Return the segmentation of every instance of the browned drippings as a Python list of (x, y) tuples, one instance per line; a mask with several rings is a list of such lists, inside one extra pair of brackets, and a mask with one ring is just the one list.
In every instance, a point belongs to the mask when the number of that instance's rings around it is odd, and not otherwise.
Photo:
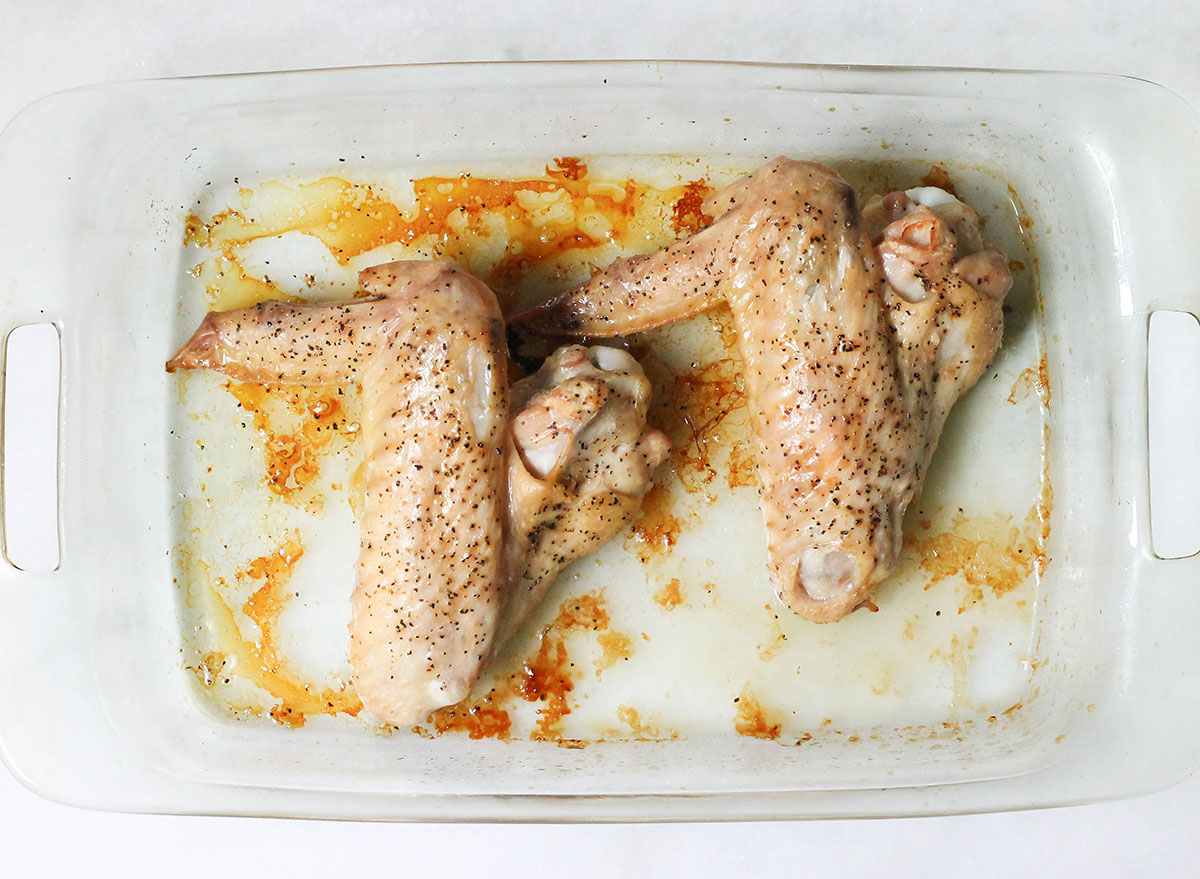
[(757, 456), (751, 441), (733, 443), (729, 449), (728, 468), (726, 476), (729, 488), (752, 487), (759, 485), (757, 466)]
[(1024, 369), (1015, 381), (1008, 397), (1008, 402), (1014, 405), (1027, 398), (1031, 393), (1035, 393), (1039, 401), (1043, 407), (1049, 408), (1051, 400), (1051, 391), (1046, 354), (1042, 353), (1036, 368), (1032, 367)]
[(705, 201), (713, 190), (706, 182), (698, 180), (685, 185), (683, 193), (674, 204), (672, 212), (671, 223), (672, 229), (678, 238), (693, 234), (713, 222), (713, 217), (704, 212), (703, 207)]
[(563, 601), (555, 618), (541, 629), (537, 637), (537, 650), (522, 660), (518, 668), (486, 693), (434, 712), (430, 719), (435, 734), (466, 731), (472, 738), (510, 738), (512, 724), (509, 710), (519, 700), (537, 704), (537, 720), (529, 738), (538, 741), (551, 741), (567, 747), (579, 747), (584, 741), (564, 738), (561, 721), (573, 711), (569, 698), (582, 671), (571, 659), (567, 644), (568, 637), (574, 632), (592, 632), (597, 634), (603, 652), (595, 667), (598, 676), (611, 665), (632, 655), (632, 640), (610, 629), (610, 620), (602, 592), (594, 591)]
[(1031, 513), (1031, 518), (1035, 519), (1040, 526), (1036, 570), (1039, 577), (1044, 574), (1049, 562), (1047, 548), (1050, 535), (1054, 492), (1049, 470), (1050, 427), (1048, 423), (1043, 423), (1042, 434), (1042, 468), (1041, 487), (1038, 501)]
[(766, 643), (757, 645), (759, 649), (759, 658), (765, 662), (769, 662), (787, 646), (787, 636), (780, 623), (779, 616), (770, 604), (763, 606), (771, 617), (769, 638)]
[(718, 336), (726, 355), (681, 371), (674, 370), (654, 352), (658, 337), (653, 333), (644, 334), (640, 359), (655, 390), (649, 419), (667, 434), (672, 442), (671, 462), (679, 482), (688, 493), (703, 492), (711, 504), (718, 495), (711, 484), (724, 471), (728, 488), (756, 484), (756, 454), (748, 426), (742, 364), (730, 313), (727, 307), (719, 307), (693, 319)]
[(927, 576), (926, 591), (950, 577), (961, 577), (966, 589), (958, 609), (961, 614), (983, 599), (985, 590), (998, 597), (1017, 589), (1036, 571), (1044, 558), (1044, 538), (1039, 520), (1039, 506), (1035, 505), (1023, 522), (1006, 515), (968, 517), (960, 513), (954, 517), (949, 529), (930, 534), (928, 522), (921, 522), (921, 529), (906, 536), (906, 545), (917, 554), (920, 566)]
[(631, 639), (623, 633), (611, 630), (606, 630), (597, 637), (597, 642), (602, 651), (600, 657), (595, 660), (596, 676), (600, 677), (603, 673), (613, 667), (619, 662), (627, 661), (633, 656), (633, 645)]
[(649, 730), (643, 723), (637, 710), (629, 706), (622, 705), (617, 708), (618, 719), (629, 727), (634, 737), (639, 738), (646, 736), (648, 732), (652, 735), (657, 735), (657, 730)]
[(601, 594), (592, 592), (564, 602), (560, 607), (559, 615), (541, 631), (539, 648), (536, 654), (525, 662), (517, 686), (517, 694), (527, 701), (544, 703), (538, 710), (538, 718), (533, 736), (537, 740), (561, 738), (561, 720), (572, 711), (567, 698), (574, 686), (574, 664), (570, 662), (565, 642), (566, 635), (574, 630), (593, 631), (607, 630), (609, 619)]
[(781, 722), (775, 722), (756, 697), (752, 693), (747, 685), (734, 700), (735, 706), (734, 728), (739, 735), (768, 740), (775, 740), (779, 738), (782, 726)]
[(319, 476), (321, 456), (331, 450), (331, 443), (343, 448), (357, 439), (360, 425), (347, 414), (347, 390), (340, 388), (306, 388), (295, 386), (275, 386), (229, 381), (224, 386), (253, 417), (253, 424), (264, 436), (265, 482), (272, 494), (294, 503), (301, 501), (301, 493)]
[(665, 610), (672, 610), (682, 605), (684, 601), (681, 589), (681, 584), (679, 578), (673, 578), (653, 594), (653, 601)]
[(347, 497), (350, 508), (356, 520), (362, 521), (365, 493), (365, 463), (359, 463), (351, 474), (350, 487)]
[[(489, 693), (479, 700), (445, 707), (435, 712), (430, 719), (437, 734), (454, 731), (466, 732), (471, 739), (494, 738), (504, 740), (509, 739), (511, 731), (511, 719), (506, 709), (495, 705), (495, 693)], [(425, 732), (418, 727), (417, 732)]]
[(663, 423), (668, 430), (676, 450), (673, 455), (681, 481), (692, 491), (699, 483), (708, 484), (718, 475), (713, 459), (713, 450), (721, 445), (719, 428), (732, 411), (745, 405), (742, 377), (741, 362), (732, 358), (724, 358), (706, 364), (697, 369), (675, 375), (670, 395), (664, 398), (664, 407), (674, 408), (680, 415), (676, 418), (664, 418)]
[[(665, 741), (676, 740), (680, 737), (678, 731), (672, 731), (668, 734), (664, 734), (656, 723), (642, 718), (639, 710), (627, 705), (620, 705), (616, 712), (618, 720), (629, 728), (630, 733), (629, 738), (638, 741)], [(620, 734), (615, 731), (612, 733), (615, 737)]]
[[(215, 649), (207, 653), (195, 669), (204, 686), (211, 688), (219, 681), (227, 682), (235, 677), (253, 684), (278, 701), (266, 711), (278, 723), (292, 728), (303, 726), (309, 716), (320, 714), (358, 714), (363, 707), (352, 686), (318, 689), (304, 682), (289, 668), (285, 657), (280, 652), (277, 628), (279, 617), (291, 596), (286, 589), (293, 567), (305, 550), (294, 536), (283, 540), (274, 552), (254, 559), (235, 575), (238, 580), (262, 580), (263, 584), (243, 603), (242, 612), (259, 630), (256, 640), (245, 636), (223, 594), (222, 581), (208, 587), (211, 604), (209, 623)], [(242, 709), (258, 712), (253, 705)]]
[(548, 177), (577, 181), (587, 176), (588, 167), (579, 157), (558, 157), (553, 160), (553, 165), (546, 165), (546, 173)]
[(662, 555), (672, 550), (682, 531), (682, 522), (673, 514), (673, 503), (669, 487), (664, 482), (656, 481), (642, 500), (642, 514), (635, 522), (625, 543), (626, 548), (636, 553), (643, 562), (647, 562), (657, 554)]
[(661, 336), (655, 332), (643, 333), (633, 348), (654, 388), (649, 421), (671, 438), (670, 475), (657, 481), (642, 501), (642, 515), (634, 524), (624, 545), (644, 562), (671, 553), (682, 532), (685, 521), (676, 512), (671, 486), (676, 480), (684, 493), (701, 496), (710, 505), (724, 494), (717, 480), (721, 475), (729, 489), (757, 485), (757, 453), (749, 423), (740, 357), (730, 311), (720, 306), (692, 319), (700, 330), (718, 339), (726, 355), (683, 370), (674, 370), (655, 352)]
[(272, 667), (279, 666), (274, 626), (288, 597), (283, 588), (291, 577), (294, 564), (303, 556), (304, 548), (296, 539), (289, 537), (273, 553), (253, 559), (244, 569), (235, 573), (238, 580), (262, 580), (263, 584), (243, 605), (242, 612), (258, 626), (261, 634), (260, 643), (264, 656), (269, 658)]
[(301, 302), (301, 298), (287, 293), (268, 276), (258, 277), (250, 273), (245, 266), (241, 254), (231, 249), (227, 254), (221, 255), (199, 264), (192, 273), (205, 285), (205, 294), (210, 310), (219, 311), (252, 306), (260, 302), (271, 300), (290, 302)]
[[(590, 179), (586, 162), (563, 156), (547, 166), (545, 179), (499, 180), (468, 175), (413, 180), (415, 207), (402, 209), (382, 194), (381, 188), (331, 177), (305, 184), (268, 184), (286, 195), (283, 212), (224, 211), (207, 222), (189, 216), (185, 241), (214, 249), (215, 255), (195, 269), (214, 307), (234, 307), (270, 299), (290, 299), (270, 277), (252, 278), (241, 261), (241, 249), (254, 240), (299, 231), (319, 238), (341, 264), (383, 245), (397, 243), (460, 261), (496, 289), (506, 309), (535, 269), (561, 279), (580, 264), (605, 265), (619, 247), (631, 252), (651, 248), (647, 228), (686, 236), (712, 221), (702, 210), (708, 187), (702, 180), (663, 190), (631, 180), (612, 182)], [(673, 443), (671, 467), (683, 491), (713, 501), (729, 488), (757, 485), (756, 453), (750, 429), (735, 334), (728, 308), (720, 307), (693, 319), (719, 335), (725, 356), (705, 359), (688, 369), (672, 370), (655, 351), (655, 333), (642, 334), (635, 347), (655, 388), (650, 421), (667, 432)], [(472, 739), (513, 737), (513, 709), (525, 702), (536, 706), (536, 726), (529, 737), (575, 748), (583, 742), (562, 737), (563, 720), (572, 712), (571, 693), (585, 671), (573, 663), (567, 640), (571, 633), (592, 632), (601, 651), (594, 663), (596, 676), (633, 656), (633, 641), (612, 629), (601, 592), (564, 601), (556, 618), (537, 633), (536, 648), (490, 691), (434, 713), (418, 734), (466, 733)], [(281, 589), (297, 556), (283, 546), (279, 552), (254, 560), (238, 577), (265, 581), (241, 609), (262, 633), (257, 641), (244, 638), (219, 591), (214, 591), (217, 625), (234, 635), (201, 662), (204, 676), (237, 675), (255, 684), (279, 701), (268, 712), (277, 723), (298, 727), (313, 713), (358, 713), (362, 706), (350, 686), (318, 692), (288, 672), (274, 630), (288, 596)], [(321, 457), (353, 441), (357, 427), (345, 409), (349, 390), (282, 388), (229, 382), (226, 386), (264, 434), (266, 484), (275, 495), (296, 504), (318, 477)], [(1005, 519), (956, 519), (944, 533), (913, 535), (909, 544), (932, 583), (960, 576), (969, 588), (961, 611), (989, 593), (1002, 596), (1044, 568), (1052, 492), (1045, 477), (1041, 498), (1024, 524)], [(659, 480), (643, 501), (643, 515), (625, 545), (644, 560), (673, 551), (684, 527), (667, 484)], [(782, 726), (746, 687), (736, 701), (735, 728), (739, 735), (775, 740)], [(1044, 356), (1036, 370), (1025, 370), (1012, 392), (1035, 393), (1048, 406), (1049, 386)], [(658, 731), (628, 705), (617, 716), (638, 738), (657, 739)], [(674, 579), (652, 596), (667, 611), (683, 604), (682, 584)], [(760, 646), (760, 657), (769, 661), (787, 641), (776, 621), (773, 637)], [(944, 169), (935, 166), (922, 183), (955, 191)], [(361, 467), (351, 480), (350, 503), (361, 498)]]
[[(642, 215), (660, 204), (671, 211), (672, 226), (687, 231), (706, 220), (699, 207), (706, 187), (698, 181), (661, 190), (633, 180), (609, 181), (589, 179), (587, 165), (576, 157), (560, 157), (547, 167), (545, 178), (499, 179), (462, 174), (456, 177), (431, 176), (412, 180), (415, 205), (406, 211), (381, 194), (377, 187), (332, 176), (306, 183), (264, 182), (256, 192), (243, 191), (243, 210), (228, 209), (213, 216), (207, 223), (194, 215), (187, 218), (184, 241), (217, 250), (224, 263), (211, 269), (210, 298), (218, 309), (242, 306), (269, 298), (287, 298), (269, 278), (249, 279), (239, 261), (240, 250), (254, 240), (292, 233), (308, 234), (321, 240), (341, 265), (364, 253), (389, 244), (406, 245), (456, 259), (492, 286), (506, 311), (528, 270), (556, 263), (565, 277), (565, 254), (577, 261), (613, 244), (622, 247), (645, 246), (633, 233)], [(491, 253), (493, 237), (501, 228), (505, 236), (502, 254)], [(240, 287), (256, 281), (262, 285), (257, 292)], [(239, 288), (222, 296), (226, 283)]]
[[(1025, 208), (1022, 200), (1020, 196), (1013, 186), (1009, 183), (1007, 189), (1010, 200), (1017, 212), (1017, 221), (1021, 231), (1027, 234), (1031, 231), (1034, 225), (1034, 221)], [(1035, 253), (1030, 253), (1034, 263), (1035, 273), (1037, 269), (1037, 262)]]
[(958, 195), (954, 184), (948, 172), (942, 167), (938, 165), (933, 165), (927, 173), (922, 177), (921, 184), (924, 187), (934, 187), (939, 188), (954, 196)]

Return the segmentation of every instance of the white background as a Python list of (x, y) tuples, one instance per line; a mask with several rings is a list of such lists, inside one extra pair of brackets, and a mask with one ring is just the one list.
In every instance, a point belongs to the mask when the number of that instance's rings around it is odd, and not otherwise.
[[(699, 58), (792, 62), (1072, 69), (1130, 74), (1160, 82), (1200, 107), (1200, 7), (1191, 0), (1134, 3), (1027, 0), (1004, 4), (936, 2), (731, 2), (604, 2), (379, 3), (351, 0), (299, 3), (208, 0), (201, 2), (0, 0), (0, 124), (35, 98), (66, 87), (113, 80), (192, 74), (445, 60), (608, 58)], [(1200, 874), (1200, 776), (1167, 791), (1133, 801), (1039, 812), (933, 819), (725, 825), (572, 827), (383, 825), (298, 821), (112, 815), (81, 811), (40, 800), (0, 769), (0, 876), (217, 876), (338, 873), (540, 875), (558, 872), (574, 877), (642, 875), (899, 877), (958, 874), (972, 876), (1190, 876)]]

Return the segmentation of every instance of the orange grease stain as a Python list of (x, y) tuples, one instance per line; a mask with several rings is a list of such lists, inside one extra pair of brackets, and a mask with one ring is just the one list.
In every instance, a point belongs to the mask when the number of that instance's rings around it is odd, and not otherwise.
[(704, 212), (703, 204), (713, 190), (704, 181), (694, 181), (685, 184), (683, 193), (676, 201), (672, 209), (671, 226), (677, 237), (684, 237), (692, 234), (712, 223), (713, 217)]
[(553, 159), (553, 166), (546, 166), (546, 173), (549, 177), (574, 181), (578, 181), (587, 176), (588, 168), (578, 157), (562, 157)]
[(985, 589), (997, 597), (1020, 588), (1044, 561), (1044, 537), (1038, 522), (1038, 507), (1034, 506), (1024, 523), (1017, 523), (1008, 515), (968, 517), (958, 513), (948, 530), (932, 534), (919, 533), (907, 535), (906, 544), (915, 551), (921, 567), (928, 577), (925, 588), (929, 589), (947, 578), (961, 577), (966, 587), (959, 609), (961, 614), (983, 599)]
[[(638, 247), (630, 238), (631, 222), (647, 195), (668, 195), (670, 226), (677, 235), (687, 235), (711, 221), (701, 209), (708, 187), (699, 180), (671, 190), (656, 190), (628, 179), (620, 184), (589, 181), (587, 165), (575, 157), (562, 157), (546, 168), (546, 179), (498, 181), (469, 175), (413, 180), (416, 208), (403, 211), (373, 187), (331, 177), (303, 185), (271, 184), (304, 208), (281, 216), (247, 219), (249, 212), (225, 211), (206, 222), (188, 216), (184, 242), (214, 248), (221, 255), (196, 271), (214, 304), (231, 307), (269, 299), (291, 299), (269, 280), (250, 277), (239, 260), (238, 249), (256, 239), (298, 231), (318, 237), (342, 265), (379, 246), (399, 242), (460, 259), (471, 256), (474, 239), (487, 237), (499, 222), (508, 237), (501, 256), (473, 269), (498, 290), (506, 306), (528, 271), (570, 253), (577, 259), (611, 244)], [(674, 470), (686, 492), (705, 491), (719, 471), (713, 453), (726, 448), (728, 486), (756, 485), (755, 456), (745, 424), (729, 417), (745, 407), (741, 368), (728, 311), (722, 308), (703, 316), (718, 330), (729, 356), (676, 374), (654, 355), (651, 341), (647, 366), (656, 390), (651, 418), (672, 437)], [(561, 720), (572, 711), (567, 699), (579, 674), (566, 651), (565, 635), (581, 629), (597, 632), (605, 656), (596, 662), (597, 674), (631, 652), (629, 638), (611, 631), (601, 595), (592, 593), (563, 603), (558, 617), (540, 631), (537, 651), (506, 682), (481, 698), (437, 711), (431, 720), (435, 733), (463, 731), (473, 738), (509, 738), (512, 724), (505, 701), (518, 699), (540, 705), (534, 737), (573, 747), (579, 742), (561, 738)], [(309, 390), (231, 384), (227, 387), (266, 435), (267, 484), (275, 494), (291, 500), (315, 479), (335, 429), (350, 428), (337, 398), (328, 409), (308, 410)], [(985, 587), (999, 596), (1021, 584), (1031, 563), (1041, 573), (1053, 493), (1044, 477), (1042, 498), (1030, 515), (1042, 528), (1026, 554), (1027, 534), (1018, 528), (994, 538), (957, 519), (949, 532), (913, 542), (925, 570), (936, 578), (961, 574), (980, 598)], [(230, 652), (240, 674), (258, 649), (275, 658), (273, 626), (286, 598), (270, 587), (272, 577), (285, 580), (291, 567), (272, 574), (270, 556), (255, 560), (241, 575), (267, 580), (242, 609), (264, 632), (258, 645), (239, 638)], [(362, 710), (351, 689), (344, 702), (313, 707), (309, 687), (279, 671), (269, 685), (249, 677), (281, 701), (270, 713), (279, 723), (300, 726), (308, 714)], [(670, 552), (682, 530), (670, 509), (670, 493), (657, 484), (643, 505), (644, 515), (633, 536), (644, 552)], [(735, 727), (740, 735), (775, 739), (781, 724), (771, 724), (748, 687), (739, 698)], [(1048, 406), (1049, 387), (1044, 357), (1037, 371), (1021, 377)], [(936, 165), (923, 182), (954, 191), (948, 175)], [(273, 405), (302, 420), (300, 429), (280, 429)]]
[(597, 642), (602, 652), (600, 657), (595, 661), (596, 676), (600, 677), (604, 672), (613, 667), (619, 662), (628, 660), (633, 656), (632, 641), (628, 636), (616, 631), (608, 630), (598, 635)]
[[(438, 710), (430, 717), (437, 734), (454, 731), (466, 732), (471, 739), (477, 740), (485, 738), (509, 740), (511, 731), (511, 719), (507, 711), (495, 704), (497, 694), (489, 693), (476, 702), (448, 706)], [(417, 731), (424, 732), (418, 726)]]
[(636, 709), (627, 705), (622, 705), (617, 708), (617, 717), (619, 721), (627, 726), (632, 734), (633, 739), (639, 741), (664, 741), (675, 740), (679, 738), (678, 732), (672, 732), (668, 735), (664, 735), (656, 724), (643, 719)]
[(920, 184), (924, 187), (936, 187), (942, 189), (951, 195), (958, 196), (953, 182), (947, 171), (942, 167), (938, 165), (933, 165), (928, 173), (923, 176)]
[[(670, 462), (675, 477), (686, 494), (700, 494), (709, 505), (722, 495), (714, 483), (721, 474), (729, 488), (758, 486), (757, 452), (750, 426), (735, 328), (728, 308), (720, 307), (692, 319), (727, 354), (687, 370), (674, 370), (655, 351), (658, 338), (654, 332), (643, 334), (633, 348), (654, 388), (649, 421), (668, 435), (672, 443)], [(683, 521), (675, 512), (669, 481), (657, 481), (642, 501), (643, 516), (634, 524), (624, 546), (647, 564), (655, 557), (671, 553), (683, 530)]]
[(636, 552), (643, 562), (648, 562), (654, 554), (667, 554), (672, 550), (682, 530), (681, 522), (672, 514), (672, 501), (669, 488), (661, 482), (656, 482), (642, 499), (642, 516), (633, 524), (630, 534), (625, 543), (626, 548)]
[(748, 686), (743, 688), (735, 702), (737, 707), (735, 712), (734, 727), (739, 735), (769, 740), (779, 739), (782, 723), (772, 721), (757, 698), (752, 694)]
[(1031, 514), (1031, 518), (1036, 519), (1040, 526), (1040, 540), (1037, 547), (1036, 564), (1036, 571), (1039, 576), (1044, 574), (1049, 562), (1047, 549), (1051, 528), (1051, 519), (1053, 504), (1053, 487), (1049, 470), (1049, 457), (1050, 429), (1049, 424), (1044, 423), (1042, 433), (1043, 467), (1039, 500)]
[(572, 711), (566, 698), (574, 686), (573, 664), (569, 662), (565, 641), (566, 634), (576, 630), (601, 631), (608, 629), (610, 620), (601, 595), (596, 592), (590, 592), (576, 598), (567, 600), (560, 607), (559, 615), (541, 631), (539, 649), (535, 656), (525, 662), (516, 687), (519, 696), (527, 701), (545, 703), (538, 711), (538, 718), (533, 738), (537, 740), (561, 738), (561, 720)]
[(742, 362), (737, 350), (736, 335), (728, 309), (720, 306), (696, 319), (706, 321), (719, 336), (726, 355), (685, 371), (672, 370), (655, 352), (653, 340), (646, 344), (645, 351), (636, 351), (654, 387), (650, 420), (670, 437), (672, 444), (671, 461), (682, 486), (689, 494), (704, 490), (709, 504), (718, 497), (707, 488), (720, 472), (718, 453), (724, 450), (726, 483), (731, 488), (757, 484), (756, 455), (747, 418)]
[(1051, 400), (1051, 393), (1047, 359), (1044, 353), (1040, 358), (1037, 368), (1030, 367), (1023, 370), (1015, 381), (1007, 399), (1010, 404), (1016, 404), (1027, 397), (1034, 392), (1043, 407), (1049, 408)]
[[(299, 232), (319, 239), (341, 265), (381, 246), (399, 244), (458, 259), (495, 289), (503, 307), (508, 308), (528, 271), (570, 255), (600, 264), (601, 252), (614, 245), (636, 249), (646, 246), (639, 222), (661, 208), (670, 212), (667, 219), (677, 235), (689, 233), (711, 221), (700, 208), (708, 187), (700, 180), (662, 190), (634, 180), (608, 181), (589, 179), (587, 165), (578, 157), (559, 157), (547, 166), (544, 178), (500, 179), (461, 174), (456, 177), (431, 176), (412, 180), (414, 206), (402, 209), (374, 186), (331, 176), (306, 183), (265, 182), (255, 191), (243, 191), (243, 209), (225, 209), (206, 222), (192, 214), (185, 221), (184, 243), (208, 247), (221, 255), (207, 270), (206, 281), (214, 308), (240, 307), (267, 299), (291, 299), (268, 278), (256, 279), (247, 274), (239, 261), (241, 249), (255, 240)], [(503, 251), (497, 255), (481, 245), (494, 240), (497, 233), (503, 233)]]
[(320, 471), (320, 458), (334, 443), (343, 448), (357, 439), (359, 425), (346, 411), (346, 391), (339, 388), (306, 388), (295, 386), (275, 386), (229, 381), (224, 386), (238, 401), (241, 408), (252, 415), (254, 427), (263, 434), (267, 487), (273, 494), (293, 503), (300, 503), (303, 491), (315, 481)]
[(656, 603), (665, 610), (672, 610), (683, 604), (683, 598), (681, 590), (681, 584), (679, 578), (673, 578), (654, 594), (653, 598)]
[[(632, 641), (622, 634), (611, 638), (610, 620), (602, 593), (594, 591), (564, 601), (560, 606), (558, 616), (541, 629), (537, 637), (538, 650), (521, 661), (519, 668), (485, 694), (434, 712), (430, 720), (435, 734), (466, 731), (471, 738), (510, 738), (512, 725), (509, 709), (518, 700), (536, 704), (537, 721), (529, 739), (537, 741), (551, 741), (565, 747), (580, 747), (586, 742), (562, 737), (562, 720), (573, 711), (568, 698), (581, 672), (571, 658), (565, 641), (574, 632), (596, 632), (605, 651), (595, 667), (598, 675), (604, 670), (609, 651), (618, 658), (625, 659), (632, 654)], [(415, 730), (425, 732), (418, 725)]]
[(286, 659), (281, 655), (276, 629), (280, 615), (290, 597), (285, 588), (291, 577), (293, 567), (305, 551), (296, 538), (287, 538), (273, 552), (253, 560), (235, 576), (240, 580), (263, 580), (262, 584), (243, 605), (242, 612), (258, 627), (259, 637), (253, 641), (243, 635), (231, 609), (218, 590), (210, 587), (213, 609), (210, 620), (221, 651), (208, 653), (197, 670), (206, 686), (213, 686), (217, 679), (240, 678), (260, 688), (279, 701), (267, 711), (271, 718), (282, 725), (292, 728), (302, 727), (310, 715), (343, 713), (355, 716), (362, 710), (361, 702), (350, 684), (318, 690), (302, 681), (288, 669)]

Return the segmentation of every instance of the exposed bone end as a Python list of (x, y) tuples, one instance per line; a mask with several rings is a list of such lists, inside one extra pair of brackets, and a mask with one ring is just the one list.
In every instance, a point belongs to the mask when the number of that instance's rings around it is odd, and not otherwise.
[(553, 481), (564, 479), (574, 486), (576, 479), (599, 479), (605, 490), (640, 498), (649, 488), (653, 471), (669, 454), (670, 443), (666, 435), (645, 425), (645, 416), (652, 388), (639, 363), (628, 352), (610, 347), (570, 345), (556, 351), (536, 374), (522, 381), (514, 388), (511, 439), (525, 471), (536, 480)]
[(868, 233), (872, 240), (877, 243), (883, 230), (892, 223), (906, 215), (912, 207), (912, 203), (905, 191), (895, 191), (883, 196), (875, 195), (868, 199), (862, 210), (862, 218)]
[(635, 443), (624, 443), (615, 447), (615, 454), (602, 475), (601, 480), (606, 489), (618, 495), (640, 499), (648, 492), (653, 483), (653, 473), (669, 454), (671, 445), (666, 435), (656, 429), (647, 427)]
[[(960, 200), (945, 190), (938, 187), (927, 186), (908, 189), (903, 193), (906, 197), (917, 204), (924, 205), (931, 208), (947, 205), (963, 204)], [(899, 193), (893, 193), (893, 197)]]
[(864, 562), (870, 562), (843, 550), (815, 547), (802, 550), (794, 575), (789, 578), (781, 571), (776, 571), (773, 576), (775, 591), (782, 602), (799, 615), (813, 622), (834, 622), (841, 619), (863, 603), (873, 582), (870, 570), (862, 570)]
[(652, 388), (638, 362), (623, 349), (574, 345), (559, 348), (536, 373), (517, 383), (512, 390), (513, 413), (506, 456), (509, 476), (509, 508), (499, 629), (491, 650), (499, 652), (524, 622), (560, 570), (570, 562), (593, 551), (628, 525), (639, 512), (641, 500), (652, 485), (654, 469), (666, 458), (671, 444), (665, 434), (647, 426), (645, 416)]
[(909, 257), (880, 247), (880, 253), (884, 274), (889, 284), (908, 303), (920, 303), (927, 298), (926, 282), (920, 274), (917, 266)]
[(981, 294), (996, 300), (1002, 300), (1012, 288), (1013, 279), (1004, 253), (994, 247), (989, 245), (958, 260), (953, 267), (955, 273)]
[(656, 429), (648, 429), (639, 440), (638, 449), (649, 471), (653, 471), (666, 460), (671, 450), (671, 441), (665, 433)]
[(564, 464), (580, 432), (601, 410), (613, 392), (601, 382), (590, 378), (575, 377), (566, 380), (547, 391), (536, 394), (529, 403), (512, 421), (512, 437), (526, 467), (537, 479), (555, 476)]
[(623, 350), (606, 346), (593, 346), (586, 351), (590, 362), (599, 369), (612, 372), (621, 371), (631, 372), (635, 371), (640, 372), (641, 367), (632, 355)]
[[(913, 304), (925, 301), (929, 296), (931, 285), (937, 283), (949, 270), (957, 240), (944, 218), (929, 208), (916, 202), (911, 202), (909, 212), (886, 227), (877, 246), (885, 277), (897, 294), (906, 301)], [(908, 196), (901, 193), (907, 201)]]
[(847, 553), (837, 550), (811, 548), (802, 552), (798, 570), (796, 584), (797, 589), (802, 591), (810, 598), (821, 601), (826, 601), (844, 596), (854, 588), (856, 568), (853, 558)]

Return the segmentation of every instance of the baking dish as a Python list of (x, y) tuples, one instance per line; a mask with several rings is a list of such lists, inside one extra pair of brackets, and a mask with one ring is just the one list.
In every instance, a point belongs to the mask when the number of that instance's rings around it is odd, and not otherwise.
[[(0, 137), (3, 327), (50, 320), (60, 328), (63, 370), (59, 443), (62, 563), (52, 574), (0, 573), (0, 734), (6, 762), (25, 783), (49, 797), (83, 805), (124, 810), (430, 820), (662, 820), (926, 814), (1031, 807), (1127, 795), (1164, 785), (1193, 770), (1199, 751), (1188, 731), (1197, 714), (1195, 561), (1157, 559), (1149, 542), (1145, 369), (1149, 313), (1157, 309), (1199, 310), (1182, 237), (1200, 179), (1189, 161), (1200, 144), (1193, 112), (1161, 88), (1129, 79), (1041, 73), (629, 62), (395, 67), (131, 83), (65, 92), (27, 108)], [(886, 714), (851, 704), (861, 662), (889, 609), (820, 632), (830, 664), (804, 677), (832, 682), (799, 726), (813, 737), (783, 744), (720, 730), (702, 717), (682, 736), (651, 741), (597, 735), (586, 745), (392, 734), (331, 720), (294, 728), (225, 716), (197, 697), (189, 673), (179, 542), (190, 526), (179, 509), (198, 460), (180, 451), (185, 422), (179, 387), (160, 368), (203, 308), (188, 297), (190, 265), (181, 245), (188, 214), (214, 186), (285, 176), (417, 174), (545, 162), (553, 156), (692, 157), (733, 166), (779, 154), (899, 167), (948, 162), (997, 206), (1009, 189), (1019, 203), (1014, 230), (1031, 261), (1023, 331), (1012, 346), (1004, 390), (1044, 357), (1048, 400), (1032, 400), (1017, 419), (982, 387), (966, 402), (962, 438), (944, 441), (945, 472), (974, 474), (947, 494), (1023, 514), (1003, 494), (1044, 478), (1050, 487), (1044, 569), (1026, 588), (1026, 608), (997, 630), (988, 615), (965, 682), (983, 711), (954, 710), (953, 655), (897, 668), (918, 683), (890, 686)], [(696, 669), (662, 656), (657, 663), (675, 687), (729, 676), (717, 662)], [(905, 701), (925, 678), (938, 699)], [(695, 546), (673, 558), (680, 565), (702, 552)], [(609, 594), (647, 585), (613, 581)], [(663, 639), (684, 625), (664, 617)], [(620, 565), (617, 546), (600, 564)], [(983, 648), (1003, 632), (998, 654)], [(949, 606), (945, 618), (972, 619)]]

